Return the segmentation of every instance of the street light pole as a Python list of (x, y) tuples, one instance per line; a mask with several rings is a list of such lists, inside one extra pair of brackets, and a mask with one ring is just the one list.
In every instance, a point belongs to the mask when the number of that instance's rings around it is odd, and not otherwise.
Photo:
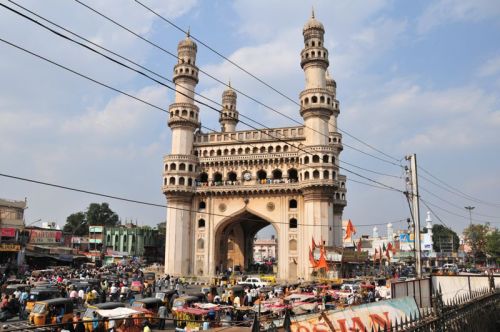
[[(470, 219), (470, 225), (471, 239), (474, 244), (475, 241), (475, 232), (473, 231), (472, 216), (472, 210), (476, 207), (472, 206), (465, 206), (465, 209), (469, 211)], [(474, 246), (471, 246), (473, 257), (473, 263), (474, 267), (476, 266), (475, 257), (475, 253)]]

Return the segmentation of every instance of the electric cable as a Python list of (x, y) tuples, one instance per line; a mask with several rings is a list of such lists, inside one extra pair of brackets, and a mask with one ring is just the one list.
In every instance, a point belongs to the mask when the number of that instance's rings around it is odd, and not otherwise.
[[(60, 33), (33, 19), (5, 5), (0, 3), (1, 6), (27, 19), (45, 29), (63, 38), (87, 49), (99, 55), (100, 55), (113, 62), (148, 78), (156, 83), (175, 91), (175, 89), (142, 72), (104, 54), (88, 46)], [(72, 34), (100, 48), (148, 71), (172, 83), (176, 84), (171, 80), (152, 71), (132, 61), (81, 36), (52, 22), (29, 10), (17, 4), (14, 1), (8, 0), (23, 9), (40, 18), (62, 29), (67, 32)], [(397, 176), (370, 170), (347, 162), (344, 163), (360, 169), (377, 174), (398, 178)], [(195, 99), (184, 93), (178, 92), (185, 96), (219, 113), (219, 114), (223, 112), (207, 104)], [(223, 105), (192, 90), (185, 89), (213, 103), (223, 107)], [(271, 130), (272, 128), (267, 127), (263, 124), (248, 117), (241, 115), (245, 118), (262, 126), (267, 129)], [(263, 131), (243, 121), (240, 122), (256, 130)], [(282, 140), (281, 141), (288, 144), (289, 143)], [(216, 132), (215, 130), (211, 129), (211, 131)], [(268, 133), (264, 133), (271, 137)]]
[[(260, 78), (243, 67), (222, 54), (204, 42), (194, 36), (188, 31), (186, 31), (162, 15), (158, 13), (140, 1), (136, 0), (134, 1), (158, 17), (165, 22), (187, 35), (189, 34), (190, 37), (220, 57), (247, 74), (255, 79), (264, 85), (285, 98), (300, 107), (301, 106), (298, 102), (293, 99), (289, 97)], [(337, 127), (338, 130), (344, 133), (348, 136), (354, 139), (377, 152), (400, 163), (395, 166), (401, 166), (401, 159), (398, 159), (384, 152), (365, 142), (344, 130)], [(281, 112), (274, 110), (263, 104), (255, 100), (251, 96), (249, 98), (257, 102), (263, 106), (274, 111), (291, 120), (298, 123), (296, 120)], [(227, 84), (223, 83), (222, 84), (227, 86)], [(79, 2), (81, 1), (75, 0)]]
[[(497, 203), (485, 201), (477, 198), (465, 193), (454, 187), (448, 184), (439, 178), (435, 176), (430, 172), (421, 166), (419, 166), (420, 169), (431, 177), (447, 187), (452, 190), (457, 194), (468, 200), (474, 201), (474, 202), (492, 206), (496, 207), (500, 207), (500, 203)], [(437, 184), (433, 183), (434, 185), (438, 186)], [(432, 183), (431, 181), (427, 179), (428, 181)]]
[[(14, 175), (4, 173), (0, 173), (0, 176), (3, 177), (26, 182), (37, 184), (70, 191), (112, 199), (125, 202), (148, 206), (184, 211), (188, 212), (225, 218), (230, 217), (230, 215), (226, 215), (190, 209), (186, 209), (177, 207), (173, 207), (162, 204), (152, 203), (144, 201), (108, 194), (101, 193), (84, 189), (57, 184), (50, 182), (42, 181)], [(311, 224), (297, 223), (297, 225), (315, 227), (327, 227), (333, 225), (327, 224)], [(240, 220), (257, 222), (261, 221), (259, 219), (247, 218), (242, 217), (238, 219)], [(388, 223), (380, 223), (376, 224), (358, 225), (362, 226), (383, 225)], [(273, 222), (273, 224), (283, 224), (290, 225), (287, 222)], [(401, 220), (391, 221), (391, 223), (396, 223), (404, 221), (402, 218)]]
[[(446, 203), (451, 206), (452, 206), (462, 211), (463, 211), (464, 207), (458, 205), (445, 199), (429, 190), (424, 187), (420, 185), (419, 184), (419, 189), (424, 191), (438, 199)], [(474, 215), (475, 215), (488, 218), (500, 219), (500, 216), (494, 216), (482, 214), (475, 212)]]
[[(425, 200), (421, 197), (420, 196), (420, 200), (425, 203), (443, 211), (447, 213), (461, 218), (466, 220), (470, 220), (470, 217), (468, 216), (461, 215), (459, 214), (442, 207), (438, 205)], [(500, 223), (498, 222), (493, 222), (486, 220), (479, 219), (475, 219), (476, 222), (487, 223)]]
[[(113, 19), (79, 0), (73, 0), (98, 15), (102, 17), (110, 22), (132, 34), (138, 38), (144, 41), (154, 47), (179, 60), (178, 56), (155, 43), (143, 37), (129, 28), (126, 27), (122, 24)], [(272, 111), (282, 115), (303, 126), (304, 124), (264, 104), (256, 99), (241, 91), (231, 86), (231, 88), (235, 91), (259, 104), (264, 107)], [(230, 87), (228, 84), (199, 68), (199, 72), (200, 72), (219, 83), (226, 86), (226, 87)], [(401, 163), (397, 164), (394, 162), (378, 157), (366, 152), (361, 152), (381, 161), (400, 167), (402, 167)], [(351, 148), (359, 152), (363, 150), (358, 149), (344, 143), (343, 144), (347, 147)], [(319, 132), (313, 128), (307, 128), (314, 131), (316, 131), (323, 136), (330, 137), (323, 133)], [(393, 160), (400, 161), (398, 159), (391, 157)], [(338, 130), (344, 132), (339, 128), (337, 127)], [(295, 103), (300, 106), (296, 101)], [(351, 136), (350, 134), (347, 135)]]
[[(144, 103), (156, 109), (169, 114), (169, 111), (123, 91), (101, 82), (86, 75), (80, 73), (72, 69), (24, 48), (20, 46), (1, 38), (0, 41), (11, 46), (52, 64), (62, 69), (64, 69), (83, 78), (87, 79), (97, 84), (108, 88), (114, 91), (125, 95), (136, 100)], [(404, 193), (403, 191), (378, 181), (362, 175), (339, 165), (337, 167), (357, 176), (369, 181), (402, 193)], [(313, 154), (305, 150), (279, 138), (274, 136), (263, 130), (247, 124), (247, 125), (255, 130), (259, 131), (272, 138), (282, 142), (296, 149), (304, 152), (309, 155)], [(159, 81), (156, 81), (161, 85), (177, 92), (198, 103), (216, 111), (219, 113), (223, 111), (221, 111), (180, 91)], [(102, 55), (110, 59), (114, 62), (120, 62), (115, 59)], [(215, 131), (205, 126), (200, 125), (200, 126), (209, 130)], [(137, 70), (132, 68), (132, 70), (137, 71)], [(95, 50), (93, 51), (99, 53), (99, 52)], [(123, 64), (123, 65), (128, 67), (127, 65)], [(244, 142), (242, 143), (249, 144)]]

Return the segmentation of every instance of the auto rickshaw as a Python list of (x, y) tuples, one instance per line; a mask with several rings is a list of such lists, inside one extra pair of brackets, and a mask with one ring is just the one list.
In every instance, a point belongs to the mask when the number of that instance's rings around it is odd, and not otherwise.
[(29, 314), (33, 308), (34, 304), (37, 302), (61, 297), (61, 293), (59, 289), (55, 288), (35, 288), (30, 291), (25, 310)]
[(133, 309), (145, 309), (146, 311), (142, 310), (140, 311), (144, 312), (144, 316), (152, 322), (154, 323), (155, 322), (154, 318), (157, 318), (158, 312), (159, 307), (164, 305), (163, 301), (160, 299), (153, 297), (148, 297), (150, 298), (146, 298), (134, 301), (131, 307)]
[(175, 290), (166, 290), (168, 291), (161, 292), (157, 292), (155, 295), (155, 297), (161, 300), (162, 300), (163, 304), (167, 307), (167, 311), (170, 312), (171, 312), (171, 305), (172, 299), (177, 293), (177, 291)]
[(92, 322), (94, 318), (94, 313), (98, 310), (107, 310), (125, 307), (125, 304), (120, 302), (105, 302), (107, 303), (102, 303), (88, 306), (83, 316), (83, 321), (85, 328), (86, 331), (93, 331)]
[(177, 298), (173, 301), (173, 304), (171, 309), (172, 313), (179, 309), (179, 308), (188, 307), (192, 306), (193, 304), (198, 302), (198, 297), (194, 296), (184, 295)]
[(17, 290), (21, 291), (21, 292), (25, 290), (29, 291), (29, 286), (26, 284), (10, 284), (9, 286), (8, 284), (3, 293), (6, 295), (11, 295)]
[(68, 298), (56, 298), (48, 300), (35, 302), (32, 310), (29, 316), (29, 322), (34, 325), (39, 326), (50, 324), (63, 323), (72, 321), (73, 317), (73, 301)]

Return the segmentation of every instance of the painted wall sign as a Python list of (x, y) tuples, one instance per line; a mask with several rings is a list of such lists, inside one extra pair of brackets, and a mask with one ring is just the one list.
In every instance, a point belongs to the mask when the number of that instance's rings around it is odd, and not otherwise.
[(362, 331), (387, 327), (391, 325), (396, 319), (400, 320), (411, 315), (415, 316), (418, 311), (416, 303), (413, 297), (403, 297), (405, 298), (393, 299), (336, 310), (328, 311), (321, 314), (315, 314), (303, 316), (298, 316), (294, 318), (291, 328), (293, 332), (316, 332), (331, 331), (333, 327), (337, 331), (343, 332), (358, 331)]

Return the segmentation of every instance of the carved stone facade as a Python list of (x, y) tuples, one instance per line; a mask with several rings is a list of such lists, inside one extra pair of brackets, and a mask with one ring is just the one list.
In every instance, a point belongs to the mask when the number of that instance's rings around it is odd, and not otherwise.
[(336, 83), (328, 74), (328, 52), (323, 45), (324, 27), (313, 15), (306, 24), (303, 31), (305, 47), (301, 53), (301, 65), (305, 74), (306, 87), (300, 94), (300, 114), (304, 120), (304, 126), (254, 130), (236, 131), (238, 112), (236, 107), (237, 95), (231, 88), (224, 90), (220, 115), (221, 133), (204, 133), (199, 129), (198, 108), (191, 99), (198, 80), (198, 70), (195, 64), (197, 45), (188, 37), (178, 44), (179, 63), (174, 67), (174, 81), (176, 85), (175, 101), (170, 107), (169, 125), (172, 130), (172, 153), (164, 157), (163, 191), (168, 202), (166, 237), (165, 272), (174, 275), (212, 276), (226, 269), (237, 265), (244, 269), (253, 262), (253, 240), (259, 230), (270, 224), (275, 228), (277, 238), (278, 278), (290, 280), (299, 278), (309, 279), (312, 271), (309, 265), (309, 247), (313, 238), (330, 246), (342, 246), (342, 213), (346, 203), (346, 177), (339, 174), (339, 155), (342, 150), (342, 135), (336, 131), (340, 104), (336, 98)]

